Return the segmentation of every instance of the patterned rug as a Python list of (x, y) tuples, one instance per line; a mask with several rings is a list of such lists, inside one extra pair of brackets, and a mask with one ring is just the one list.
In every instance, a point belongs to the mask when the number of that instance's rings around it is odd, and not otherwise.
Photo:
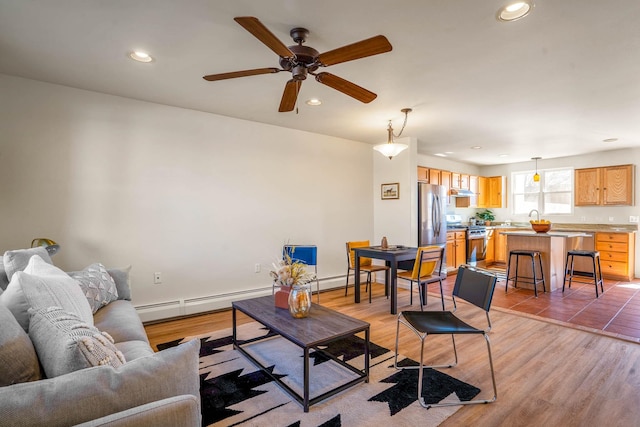
[[(458, 410), (459, 406), (424, 409), (417, 400), (417, 370), (398, 371), (393, 368), (394, 352), (371, 343), (370, 348), (370, 382), (356, 385), (311, 407), (308, 413), (304, 413), (303, 408), (251, 362), (232, 347), (231, 328), (199, 336), (186, 338), (158, 345), (159, 351), (193, 338), (199, 338), (202, 344), (200, 358), (201, 395), (203, 426), (301, 426), (317, 426), (336, 427), (340, 426), (405, 425), (436, 426)], [(245, 348), (275, 375), (296, 391), (302, 390), (302, 350), (257, 323), (249, 323), (238, 327), (238, 340), (245, 340), (260, 336), (267, 338)], [(434, 369), (427, 369), (424, 376), (425, 400), (430, 403), (471, 400), (480, 393), (479, 389)], [(310, 394), (312, 398), (342, 382), (346, 382), (353, 378), (354, 374), (319, 353), (310, 355)], [(330, 343), (324, 350), (361, 369), (364, 368), (363, 343), (361, 338), (356, 336)], [(415, 361), (399, 356), (399, 364), (404, 366), (417, 365)]]

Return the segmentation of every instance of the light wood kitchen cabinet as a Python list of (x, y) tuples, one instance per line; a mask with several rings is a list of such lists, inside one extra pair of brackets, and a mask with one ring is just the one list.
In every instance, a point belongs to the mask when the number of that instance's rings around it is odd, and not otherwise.
[(503, 182), (504, 180), (502, 176), (497, 176), (493, 177), (487, 177), (488, 196), (487, 200), (488, 200), (487, 208), (503, 208)]
[(421, 182), (425, 182), (429, 183), (429, 169), (425, 167), (419, 166), (417, 168), (417, 180)]
[(488, 179), (482, 176), (478, 176), (478, 190), (477, 207), (482, 208), (486, 208), (488, 204)]
[(631, 281), (634, 277), (635, 263), (635, 233), (618, 233), (596, 232), (595, 249), (600, 252), (601, 266), (603, 276), (608, 279)]
[(460, 175), (462, 174), (455, 172), (451, 172), (451, 188), (461, 188), (460, 185)]
[(441, 173), (442, 171), (435, 169), (429, 169), (429, 182), (430, 184), (441, 185)]
[(455, 172), (451, 172), (451, 188), (464, 189), (469, 190), (469, 175), (467, 174), (463, 174)]
[(487, 236), (486, 247), (485, 262), (487, 266), (489, 266), (495, 263), (495, 242), (496, 230), (487, 227)]
[(494, 262), (499, 263), (506, 264), (507, 260), (507, 246), (506, 235), (503, 233), (508, 230), (495, 230), (494, 245)]
[(447, 271), (455, 270), (462, 264), (466, 263), (466, 231), (447, 231), (446, 256)]
[(470, 190), (470, 175), (466, 174), (460, 174), (459, 179), (459, 188), (463, 189), (467, 189)]
[(495, 176), (493, 177), (478, 177), (478, 198), (477, 207), (482, 208), (503, 208), (503, 190), (505, 178), (501, 176)]
[(574, 202), (575, 206), (621, 205), (633, 205), (633, 199), (634, 193), (633, 189), (634, 169), (634, 165), (620, 165), (603, 167), (578, 169), (575, 170), (575, 198)]
[(469, 208), (470, 207), (478, 207), (479, 195), (478, 196), (479, 190), (479, 179), (480, 177), (474, 175), (470, 175), (469, 178), (469, 190), (474, 194), (470, 196)]
[(440, 185), (444, 186), (448, 195), (451, 187), (452, 179), (452, 173), (448, 171), (445, 171), (441, 170), (440, 173)]

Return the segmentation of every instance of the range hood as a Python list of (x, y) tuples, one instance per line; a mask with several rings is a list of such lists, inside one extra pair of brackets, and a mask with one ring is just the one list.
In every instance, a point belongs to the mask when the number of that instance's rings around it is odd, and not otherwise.
[(472, 191), (465, 189), (450, 188), (450, 195), (452, 196), (463, 197), (467, 197), (475, 195)]

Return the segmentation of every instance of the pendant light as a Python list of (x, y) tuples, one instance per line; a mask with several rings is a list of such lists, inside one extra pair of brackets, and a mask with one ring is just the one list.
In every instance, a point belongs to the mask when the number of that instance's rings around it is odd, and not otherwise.
[(394, 142), (394, 137), (400, 137), (406, 125), (407, 121), (408, 113), (413, 110), (409, 108), (405, 108), (400, 111), (405, 114), (404, 122), (400, 131), (398, 135), (394, 135), (391, 121), (390, 119), (387, 127), (388, 137), (388, 142), (374, 146), (373, 149), (379, 152), (390, 159), (397, 155), (408, 147), (408, 145)]
[(540, 180), (540, 176), (538, 172), (537, 163), (538, 160), (542, 158), (540, 157), (533, 157), (530, 159), (535, 160), (535, 167), (536, 171), (533, 177), (533, 181), (535, 182), (539, 182)]

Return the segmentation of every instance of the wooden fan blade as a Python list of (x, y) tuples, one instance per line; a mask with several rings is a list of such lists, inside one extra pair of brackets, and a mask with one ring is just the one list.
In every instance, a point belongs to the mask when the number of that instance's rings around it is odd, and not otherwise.
[(204, 76), (203, 78), (208, 81), (214, 81), (234, 78), (250, 76), (263, 74), (276, 73), (282, 70), (276, 68), (259, 68), (261, 69), (256, 69), (240, 71), (208, 75)]
[(368, 103), (374, 100), (377, 96), (376, 94), (353, 83), (332, 74), (325, 72), (317, 74), (315, 77), (317, 81), (339, 91), (364, 103)]
[(291, 79), (286, 84), (281, 101), (280, 106), (278, 112), (287, 112), (292, 111), (295, 107), (298, 95), (302, 83), (303, 82), (299, 80), (295, 80)]
[(233, 19), (264, 44), (281, 57), (292, 58), (296, 55), (260, 22), (256, 17), (237, 17)]
[(322, 65), (327, 66), (349, 61), (375, 55), (391, 51), (392, 47), (387, 38), (381, 34), (377, 36), (348, 45), (323, 53), (318, 56), (318, 60)]

